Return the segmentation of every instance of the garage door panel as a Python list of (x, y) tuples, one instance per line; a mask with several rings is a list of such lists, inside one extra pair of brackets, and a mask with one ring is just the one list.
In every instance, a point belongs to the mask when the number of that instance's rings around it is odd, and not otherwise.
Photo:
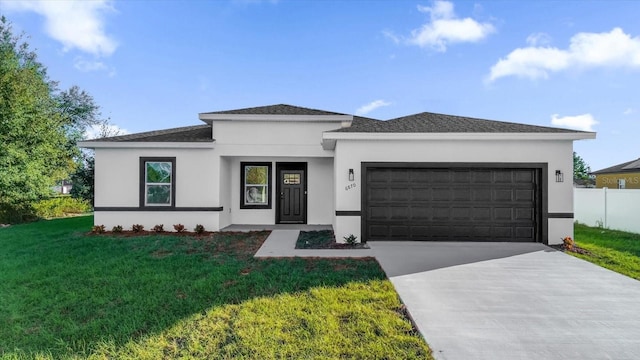
[(514, 182), (517, 183), (521, 183), (530, 184), (534, 182), (534, 173), (529, 171), (517, 171), (519, 172), (514, 172), (515, 177)]
[(369, 201), (371, 202), (384, 201), (388, 201), (389, 197), (389, 189), (385, 187), (373, 186), (371, 186), (367, 191), (367, 196)]
[(389, 195), (389, 200), (392, 201), (407, 201), (411, 199), (412, 199), (412, 194), (410, 189), (406, 188), (407, 187), (402, 188), (392, 187), (394, 188), (390, 188)]
[(428, 182), (436, 184), (439, 183), (443, 183), (447, 184), (451, 182), (451, 172), (447, 169), (435, 169), (430, 173), (429, 180)]
[(493, 192), (492, 200), (494, 201), (501, 202), (509, 202), (513, 200), (513, 191), (510, 189), (495, 189)]
[(365, 196), (365, 233), (368, 240), (375, 240), (502, 241), (536, 241), (540, 210), (538, 198), (540, 189), (537, 181), (539, 169), (502, 169), (480, 168), (451, 169), (447, 168), (390, 168), (367, 168)]
[(420, 221), (429, 220), (432, 218), (433, 214), (433, 209), (428, 207), (422, 206), (412, 206), (411, 209), (411, 220), (414, 221)]
[(432, 198), (432, 194), (431, 189), (427, 188), (412, 188), (411, 191), (411, 198), (413, 202), (419, 202), (430, 201)]
[(493, 213), (493, 220), (498, 221), (511, 221), (513, 218), (513, 214), (512, 208), (494, 208)]
[(472, 194), (471, 189), (467, 188), (454, 188), (452, 192), (452, 200), (455, 201), (470, 201), (472, 198)]
[(378, 207), (371, 207), (368, 213), (368, 220), (387, 220), (389, 217), (389, 208), (387, 207), (380, 206)]
[(452, 175), (452, 182), (456, 184), (465, 183), (469, 183), (471, 180), (471, 172), (468, 170), (456, 170), (458, 171), (453, 171)]
[(477, 189), (472, 189), (472, 200), (475, 201), (481, 202), (490, 201), (492, 196), (492, 192), (491, 189), (487, 188), (481, 188)]
[(519, 220), (534, 221), (535, 219), (535, 214), (532, 208), (517, 208), (515, 212), (515, 220)]
[(471, 211), (472, 209), (465, 207), (453, 207), (451, 211), (451, 218), (454, 220), (471, 220)]
[(533, 202), (535, 198), (535, 193), (533, 189), (518, 189), (516, 190), (515, 191), (515, 199), (516, 201), (529, 202)]
[(401, 220), (401, 221), (406, 219), (409, 218), (410, 212), (410, 208), (409, 208), (405, 206), (394, 206), (389, 208), (390, 210), (390, 220)]
[(437, 201), (450, 201), (451, 199), (451, 188), (449, 187), (443, 188), (445, 187), (434, 187), (432, 190), (432, 200)]

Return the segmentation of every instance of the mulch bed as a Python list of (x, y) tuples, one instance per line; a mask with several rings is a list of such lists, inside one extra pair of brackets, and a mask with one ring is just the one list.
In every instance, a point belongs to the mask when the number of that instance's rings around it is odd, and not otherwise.
[(580, 246), (574, 245), (574, 246), (570, 248), (566, 246), (563, 244), (560, 244), (556, 245), (550, 245), (548, 246), (556, 250), (564, 252), (570, 252), (585, 255), (593, 255), (592, 253), (585, 249), (578, 247)]
[(337, 243), (333, 231), (329, 230), (322, 230), (318, 231), (301, 231), (296, 243), (295, 249), (367, 249), (369, 248), (366, 243), (347, 244), (345, 243)]

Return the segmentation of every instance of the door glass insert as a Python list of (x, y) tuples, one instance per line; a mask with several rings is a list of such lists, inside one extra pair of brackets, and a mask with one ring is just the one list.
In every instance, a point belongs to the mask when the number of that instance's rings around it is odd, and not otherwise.
[(296, 185), (300, 184), (300, 174), (294, 173), (295, 174), (290, 174), (286, 173), (284, 174), (283, 175), (283, 180), (284, 184), (289, 185)]

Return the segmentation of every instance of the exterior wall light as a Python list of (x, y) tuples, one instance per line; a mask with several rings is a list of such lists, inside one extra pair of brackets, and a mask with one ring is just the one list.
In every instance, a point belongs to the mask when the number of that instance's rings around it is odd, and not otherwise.
[(349, 169), (348, 172), (348, 180), (350, 181), (354, 181), (354, 169)]
[(563, 172), (562, 174), (561, 170), (556, 170), (555, 173), (556, 178), (556, 182), (562, 182), (564, 181), (563, 176)]

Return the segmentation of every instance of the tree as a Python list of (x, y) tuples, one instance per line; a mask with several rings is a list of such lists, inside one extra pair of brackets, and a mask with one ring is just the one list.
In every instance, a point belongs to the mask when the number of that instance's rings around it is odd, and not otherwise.
[(581, 179), (585, 180), (590, 178), (590, 172), (591, 172), (590, 168), (584, 160), (575, 152), (573, 152), (573, 173), (574, 179)]
[(45, 67), (37, 61), (37, 56), (22, 39), (22, 36), (14, 36), (10, 24), (4, 16), (0, 18), (0, 221), (19, 222), (29, 213), (30, 207), (34, 202), (50, 195), (52, 185), (65, 178), (74, 167), (74, 161), (70, 155), (73, 151), (65, 132), (66, 120), (59, 111), (54, 95), (57, 89), (57, 84), (48, 78)]

